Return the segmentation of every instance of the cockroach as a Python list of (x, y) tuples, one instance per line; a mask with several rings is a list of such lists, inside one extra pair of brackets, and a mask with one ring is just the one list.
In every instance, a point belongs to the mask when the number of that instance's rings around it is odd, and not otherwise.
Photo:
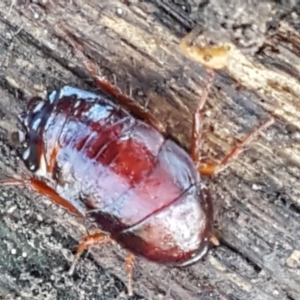
[(190, 155), (177, 144), (164, 136), (165, 128), (153, 116), (138, 105), (101, 74), (94, 62), (84, 55), (83, 46), (66, 28), (59, 26), (58, 33), (72, 46), (77, 56), (82, 59), (87, 69), (97, 85), (114, 98), (119, 105), (114, 103), (106, 97), (68, 86), (49, 93), (47, 99), (36, 97), (29, 101), (26, 111), (18, 116), (25, 134), (23, 140), (24, 149), (21, 159), (32, 174), (31, 178), (12, 178), (2, 181), (1, 185), (23, 185), (45, 196), (78, 216), (91, 218), (98, 225), (101, 232), (87, 236), (79, 245), (70, 272), (72, 273), (76, 262), (83, 251), (94, 244), (106, 244), (114, 240), (130, 252), (126, 260), (126, 270), (129, 279), (128, 293), (132, 295), (132, 282), (134, 255), (138, 255), (155, 262), (172, 266), (185, 266), (196, 262), (205, 255), (211, 243), (217, 244), (217, 240), (213, 234), (213, 205), (208, 189), (201, 180), (200, 174), (211, 175), (220, 171), (243, 150), (256, 134), (271, 124), (273, 119), (268, 120), (244, 138), (240, 145), (235, 147), (218, 165), (201, 163), (201, 132), (203, 117), (202, 113), (213, 78), (213, 72), (208, 72), (208, 82), (201, 95), (193, 119), (192, 138)]

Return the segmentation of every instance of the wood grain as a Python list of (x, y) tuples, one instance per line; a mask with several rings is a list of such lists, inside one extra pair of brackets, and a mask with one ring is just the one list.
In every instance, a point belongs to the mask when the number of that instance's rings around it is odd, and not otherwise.
[[(227, 34), (221, 34), (222, 38), (233, 46), (226, 68), (217, 72), (205, 111), (204, 154), (213, 159), (220, 159), (246, 134), (271, 115), (275, 117), (275, 124), (261, 134), (237, 160), (218, 176), (204, 180), (210, 187), (216, 209), (216, 230), (222, 245), (211, 250), (203, 261), (184, 269), (171, 269), (138, 259), (135, 268), (134, 287), (136, 294), (132, 299), (300, 299), (300, 170), (300, 137), (299, 98), (300, 40), (298, 11), (291, 13), (271, 2), (273, 11), (269, 18), (258, 19), (252, 18), (249, 22), (258, 23), (259, 32), (250, 36), (256, 43), (247, 48), (240, 32), (241, 27), (230, 25)], [(207, 22), (209, 36), (219, 42), (213, 33), (222, 32), (215, 21), (210, 23), (209, 10), (199, 17), (196, 7), (200, 1), (178, 1), (179, 6), (167, 1), (47, 1), (19, 1), (2, 0), (0, 4), (0, 117), (1, 150), (0, 169), (2, 177), (25, 171), (8, 137), (17, 127), (16, 114), (21, 111), (29, 97), (37, 95), (45, 96), (46, 92), (67, 84), (91, 90), (96, 90), (83, 65), (73, 54), (71, 47), (55, 34), (55, 25), (60, 21), (84, 42), (85, 51), (121, 89), (133, 95), (138, 102), (147, 107), (162, 123), (167, 124), (169, 135), (188, 150), (190, 139), (192, 114), (196, 107), (196, 102), (205, 84), (205, 68), (181, 54), (178, 46), (181, 39), (199, 21)], [(80, 260), (73, 278), (66, 275), (78, 242), (93, 225), (79, 220), (54, 205), (49, 201), (19, 188), (0, 188), (0, 272), (0, 295), (5, 299), (126, 299), (126, 278), (123, 266), (126, 253), (117, 246), (94, 249)], [(219, 18), (227, 14), (232, 22), (243, 22), (228, 12), (232, 7), (219, 4), (217, 9)], [(245, 4), (244, 11), (259, 15), (260, 6), (253, 8)]]

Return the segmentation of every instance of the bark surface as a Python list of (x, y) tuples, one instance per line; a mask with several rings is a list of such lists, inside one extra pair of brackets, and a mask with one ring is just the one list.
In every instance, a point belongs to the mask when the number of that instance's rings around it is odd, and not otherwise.
[[(21, 1), (1, 0), (0, 5), (0, 148), (1, 152), (0, 167), (1, 177), (24, 173), (24, 168), (10, 139), (11, 133), (17, 129), (17, 115), (25, 106), (30, 97), (40, 95), (68, 84), (93, 91), (97, 90), (80, 60), (75, 57), (71, 47), (54, 33), (56, 24), (62, 23), (84, 42), (84, 50), (119, 87), (149, 109), (161, 122), (167, 125), (170, 136), (188, 150), (190, 143), (192, 114), (196, 108), (197, 100), (205, 85), (206, 70), (199, 64), (185, 57), (178, 46), (182, 37), (198, 24), (203, 28), (200, 37), (205, 37), (213, 43), (229, 43), (232, 47), (225, 69), (217, 72), (205, 111), (203, 155), (218, 161), (243, 137), (271, 115), (275, 117), (275, 123), (252, 142), (244, 153), (219, 175), (203, 179), (210, 189), (216, 209), (216, 232), (220, 239), (220, 246), (212, 249), (203, 261), (183, 269), (173, 269), (153, 264), (139, 257), (135, 263), (134, 284), (135, 295), (130, 299), (263, 299), (300, 299), (300, 107), (300, 85), (299, 81), (300, 61), (300, 11), (287, 4), (283, 8), (275, 2), (249, 1), (211, 1), (206, 5), (201, 1), (95, 1)], [(0, 297), (7, 299), (127, 299), (124, 260), (126, 252), (116, 245), (95, 248), (80, 260), (73, 276), (67, 276), (74, 252), (81, 238), (96, 227), (71, 215), (42, 197), (18, 187), (0, 187)]]

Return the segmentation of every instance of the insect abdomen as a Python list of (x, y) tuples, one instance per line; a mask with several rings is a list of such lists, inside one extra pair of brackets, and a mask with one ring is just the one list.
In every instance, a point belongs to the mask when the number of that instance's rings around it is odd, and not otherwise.
[(66, 87), (49, 95), (49, 101), (35, 100), (35, 107), (29, 106), (28, 112), (21, 117), (27, 133), (28, 146), (23, 155), (23, 159), (43, 181), (49, 183), (55, 190), (59, 196), (67, 201), (66, 207), (73, 207), (82, 214), (93, 217), (101, 229), (110, 233), (112, 237), (126, 248), (151, 260), (177, 264), (186, 263), (202, 256), (207, 246), (207, 237), (211, 229), (212, 210), (211, 201), (205, 188), (201, 186), (200, 177), (189, 155), (175, 143), (166, 139), (151, 126), (135, 118), (105, 98), (77, 89)]
[(65, 198), (72, 194), (72, 201), (82, 201), (92, 216), (96, 218), (101, 227), (106, 231), (114, 232), (128, 228), (140, 222), (149, 216), (174, 202), (197, 181), (199, 177), (188, 155), (178, 146), (170, 140), (165, 140), (161, 134), (147, 124), (134, 118), (121, 109), (116, 107), (105, 99), (99, 98), (89, 102), (74, 95), (60, 97), (56, 102), (45, 126), (43, 135), (46, 163), (49, 174), (56, 183), (58, 192)]

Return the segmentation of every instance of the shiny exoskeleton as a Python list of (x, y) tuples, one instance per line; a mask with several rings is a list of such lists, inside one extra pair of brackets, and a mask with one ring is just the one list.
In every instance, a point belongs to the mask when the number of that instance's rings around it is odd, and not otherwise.
[(173, 141), (166, 139), (150, 125), (132, 116), (125, 110), (109, 101), (106, 97), (97, 95), (67, 86), (60, 90), (52, 92), (46, 100), (34, 98), (28, 106), (28, 111), (21, 115), (21, 120), (26, 130), (26, 148), (23, 154), (23, 159), (27, 167), (65, 199), (83, 215), (87, 215), (95, 219), (101, 230), (109, 232), (111, 237), (133, 253), (141, 255), (153, 261), (178, 265), (183, 265), (197, 260), (207, 251), (208, 241), (211, 234), (213, 215), (212, 203), (207, 190), (202, 184), (199, 173), (189, 155)]
[[(245, 137), (240, 144), (232, 149), (219, 164), (203, 164), (201, 157), (203, 110), (213, 78), (213, 72), (208, 71), (208, 80), (199, 100), (193, 117), (191, 149), (189, 154), (171, 140), (165, 138), (165, 130), (164, 125), (138, 105), (128, 96), (124, 94), (101, 73), (95, 63), (84, 55), (84, 47), (65, 26), (57, 26), (56, 33), (74, 47), (75, 54), (82, 59), (96, 85), (115, 99), (116, 103), (112, 102), (106, 97), (68, 86), (50, 93), (46, 99), (34, 98), (30, 101), (25, 112), (19, 116), (26, 135), (21, 140), (24, 147), (22, 159), (33, 175), (29, 178), (2, 180), (0, 185), (21, 185), (31, 188), (40, 194), (48, 197), (53, 201), (79, 216), (93, 219), (102, 231), (88, 236), (79, 245), (71, 270), (71, 273), (80, 254), (91, 245), (108, 243), (113, 239), (131, 252), (126, 260), (126, 270), (129, 278), (128, 293), (132, 294), (131, 284), (133, 270), (132, 266), (135, 253), (152, 261), (177, 266), (185, 266), (198, 260), (207, 252), (209, 243), (219, 243), (212, 233), (213, 215), (213, 207), (209, 193), (199, 174), (212, 175), (225, 168), (229, 161), (236, 157), (256, 134), (273, 123), (271, 118)], [(186, 38), (181, 45), (184, 53), (188, 54), (196, 52), (190, 46), (185, 46)]]

